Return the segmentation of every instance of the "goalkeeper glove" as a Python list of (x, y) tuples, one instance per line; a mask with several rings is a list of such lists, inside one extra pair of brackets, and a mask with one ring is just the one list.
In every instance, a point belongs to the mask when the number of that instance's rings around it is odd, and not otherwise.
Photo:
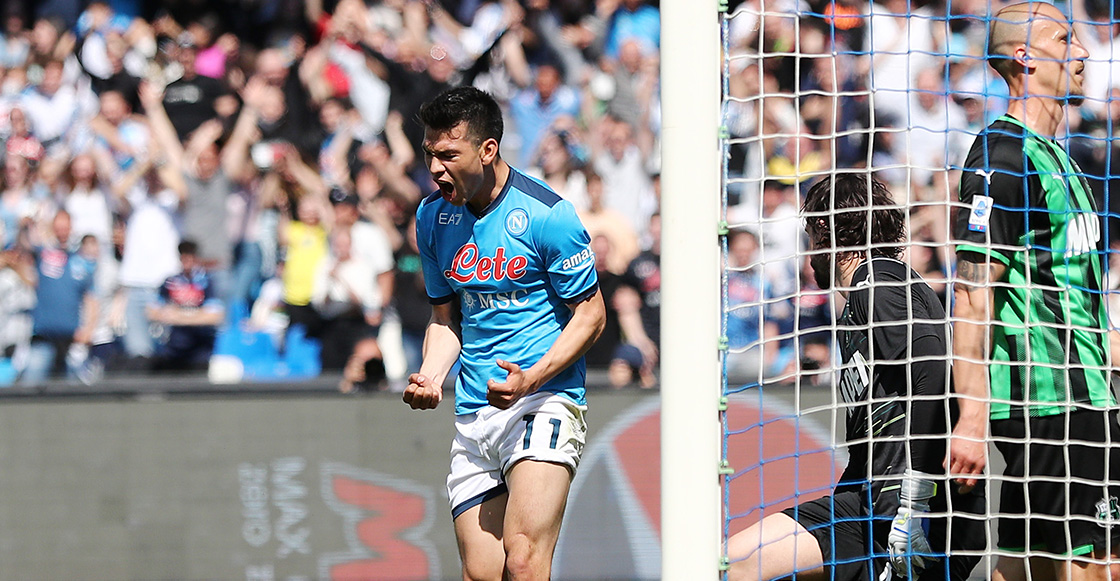
[(932, 551), (928, 541), (924, 527), (929, 509), (929, 501), (936, 493), (936, 485), (931, 474), (908, 470), (901, 485), (900, 496), (900, 506), (894, 519), (887, 541), (891, 567), (896, 574), (904, 578), (916, 578), (937, 558), (930, 555)]

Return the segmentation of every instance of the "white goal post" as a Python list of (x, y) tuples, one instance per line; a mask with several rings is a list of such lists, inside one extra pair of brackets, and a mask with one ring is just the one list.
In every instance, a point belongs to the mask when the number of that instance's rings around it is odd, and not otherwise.
[(719, 419), (722, 373), (719, 362), (721, 259), (719, 228), (721, 201), (719, 128), (721, 91), (720, 24), (717, 0), (662, 0), (661, 5), (662, 192), (661, 415), (661, 529), (662, 579), (718, 579), (721, 553), (722, 523), (720, 492), (721, 425)]

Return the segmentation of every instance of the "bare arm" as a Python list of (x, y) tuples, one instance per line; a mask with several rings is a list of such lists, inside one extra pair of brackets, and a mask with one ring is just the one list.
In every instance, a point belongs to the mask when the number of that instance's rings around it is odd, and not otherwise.
[(119, 131), (100, 114), (90, 120), (88, 123), (89, 128), (93, 133), (107, 142), (110, 148), (119, 151), (125, 151), (129, 153), (133, 153), (131, 149), (120, 137)]
[(391, 269), (377, 275), (376, 284), (380, 291), (382, 298), (382, 304), (385, 305), (389, 304), (393, 297), (395, 281), (395, 272)]
[(322, 0), (305, 0), (304, 11), (304, 15), (310, 25), (315, 25), (324, 14), (323, 4)]
[(358, 152), (362, 160), (367, 162), (372, 166), (383, 186), (381, 196), (388, 192), (402, 197), (416, 204), (421, 198), (422, 194), (418, 186), (407, 174), (404, 167), (394, 160), (395, 154), (383, 144), (378, 143), (365, 146)]
[[(286, 251), (290, 240), (290, 235), (289, 231), (292, 221), (289, 211), (285, 208), (281, 208), (278, 219), (277, 232), (277, 243), (280, 250)], [(262, 186), (262, 191), (266, 186), (275, 190), (279, 189), (277, 184), (278, 179), (273, 173), (266, 177)]]
[(514, 29), (500, 38), (499, 44), (507, 72), (512, 80), (518, 88), (524, 88), (532, 84), (533, 77), (523, 46), (523, 37), (521, 33), (520, 23)]
[(399, 112), (390, 111), (386, 119), (385, 135), (387, 144), (391, 153), (390, 160), (400, 168), (410, 167), (415, 160), (415, 152), (404, 131), (404, 118)]
[(638, 95), (638, 101), (641, 105), (641, 113), (635, 137), (644, 159), (650, 158), (657, 143), (656, 138), (651, 128), (650, 117), (651, 113), (650, 105), (654, 100), (653, 96), (657, 89), (659, 70), (659, 59), (654, 56), (643, 59), (641, 79), (637, 87)]
[(409, 384), (403, 393), (403, 401), (415, 409), (435, 409), (442, 399), (442, 385), (452, 367), (457, 360), (461, 349), (461, 330), (455, 319), (455, 301), (439, 305), (432, 305), (432, 317), (427, 328), (423, 345), (423, 359), (420, 371), (409, 376)]
[(147, 312), (150, 320), (166, 325), (181, 326), (216, 326), (222, 324), (224, 317), (224, 309), (215, 307), (206, 307), (195, 309), (188, 309), (172, 305), (152, 306), (147, 307)]
[(391, 302), (395, 278), (394, 270), (389, 270), (376, 275), (375, 284), (378, 288), (381, 294), (381, 304), (363, 304), (364, 315), (367, 324), (375, 327), (379, 325), (383, 322), (383, 309)]
[(428, 9), (428, 14), (432, 24), (443, 29), (448, 33), (457, 38), (461, 35), (465, 27), (461, 24), (451, 15), (437, 2), (430, 0), (424, 2)]
[(115, 179), (120, 170), (111, 153), (107, 148), (99, 145), (95, 145), (88, 148), (87, 151), (93, 160), (96, 168), (96, 175), (104, 182), (110, 182)]
[(643, 363), (652, 367), (658, 361), (658, 351), (655, 344), (645, 331), (640, 312), (641, 304), (641, 298), (638, 292), (630, 286), (620, 285), (613, 296), (612, 305), (618, 313), (619, 324), (627, 342), (638, 348), (643, 357)]
[(82, 305), (81, 326), (75, 332), (73, 338), (75, 342), (88, 345), (91, 341), (98, 320), (100, 316), (100, 302), (93, 292), (89, 292), (84, 295)]
[(391, 203), (385, 194), (379, 194), (372, 202), (372, 211), (366, 211), (362, 213), (375, 225), (378, 226), (386, 237), (393, 252), (395, 252), (401, 248), (404, 243), (404, 238), (397, 229), (390, 216), (390, 211), (388, 207)]
[(960, 413), (959, 420), (954, 428), (946, 465), (951, 474), (970, 475), (955, 479), (966, 491), (977, 483), (976, 475), (982, 474), (986, 463), (986, 437), (990, 394), (988, 368), (990, 345), (990, 325), (993, 315), (993, 292), (991, 284), (1002, 279), (1008, 270), (1006, 266), (974, 253), (963, 253), (958, 256), (956, 283), (954, 287), (953, 379)]
[(498, 408), (507, 409), (523, 396), (536, 392), (542, 385), (573, 364), (590, 349), (602, 332), (605, 325), (605, 307), (601, 292), (597, 290), (594, 295), (574, 305), (569, 305), (573, 312), (573, 316), (550, 348), (540, 360), (524, 370), (512, 362), (497, 360), (497, 364), (509, 373), (503, 383), (491, 378), (488, 382), (488, 402)]
[(118, 203), (125, 207), (129, 213), (132, 211), (127, 198), (127, 194), (149, 170), (152, 166), (152, 160), (149, 156), (133, 164), (127, 172), (112, 184), (111, 191)]
[(407, 38), (413, 42), (418, 46), (426, 48), (428, 43), (428, 30), (430, 22), (427, 13), (427, 9), (423, 2), (410, 1), (406, 3), (402, 10), (404, 29)]
[(204, 122), (189, 135), (184, 151), (182, 163), (184, 168), (192, 175), (198, 175), (197, 166), (199, 156), (209, 147), (215, 144), (222, 135), (223, 129), (221, 122), (216, 119), (212, 119)]
[(315, 102), (321, 102), (327, 99), (332, 93), (332, 89), (322, 73), (326, 67), (328, 59), (325, 45), (321, 43), (308, 50), (298, 69), (299, 78), (310, 94)]
[(347, 189), (352, 189), (348, 160), (348, 153), (354, 141), (354, 137), (351, 122), (355, 125), (360, 123), (360, 117), (352, 121), (345, 118), (336, 131), (334, 137), (325, 153), (326, 160), (320, 157), (320, 170), (325, 181), (330, 184), (343, 186)]
[(163, 90), (148, 82), (143, 82), (140, 87), (140, 98), (145, 110), (154, 141), (156, 146), (162, 149), (166, 160), (175, 169), (180, 171), (183, 166), (184, 150), (175, 130), (162, 104)]
[(181, 203), (186, 200), (189, 194), (188, 187), (183, 173), (179, 167), (166, 162), (166, 160), (156, 160), (157, 173), (163, 184), (177, 195)]
[(37, 287), (38, 279), (38, 273), (33, 259), (28, 254), (21, 254), (15, 251), (5, 251), (0, 254), (0, 264), (10, 267), (16, 273), (23, 283), (32, 288)]
[(283, 147), (283, 163), (274, 166), (274, 170), (283, 173), (293, 181), (306, 193), (326, 201), (327, 189), (325, 183), (319, 173), (304, 162), (294, 147), (286, 143)]
[(245, 182), (253, 178), (255, 174), (255, 166), (249, 162), (249, 149), (251, 144), (259, 139), (260, 135), (257, 124), (259, 118), (258, 111), (258, 104), (261, 98), (261, 92), (264, 81), (255, 77), (249, 81), (243, 92), (243, 106), (229, 138), (221, 153), (221, 161), (222, 169), (228, 177), (236, 182)]

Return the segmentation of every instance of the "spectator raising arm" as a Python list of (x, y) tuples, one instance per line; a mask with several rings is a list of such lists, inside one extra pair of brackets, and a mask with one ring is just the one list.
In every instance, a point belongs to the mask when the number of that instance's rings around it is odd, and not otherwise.
[(317, 171), (302, 160), (298, 151), (291, 144), (279, 144), (280, 154), (273, 167), (283, 178), (297, 184), (304, 193), (320, 199), (326, 204), (327, 188), (325, 183)]
[(132, 189), (154, 165), (151, 157), (147, 157), (135, 163), (122, 175), (112, 183), (111, 190), (112, 195), (117, 206), (125, 215), (130, 214), (132, 210), (131, 203), (128, 199), (128, 194)]
[(214, 306), (205, 306), (201, 308), (185, 308), (169, 304), (162, 305), (152, 305), (147, 308), (148, 318), (154, 322), (165, 325), (185, 327), (194, 326), (218, 326), (224, 321), (224, 309)]
[(140, 88), (140, 98), (149, 122), (155, 146), (163, 150), (168, 163), (174, 167), (183, 168), (184, 149), (176, 134), (172, 124), (163, 105), (163, 89), (150, 82), (143, 82)]
[(214, 145), (222, 135), (223, 129), (221, 122), (216, 119), (211, 119), (203, 123), (191, 133), (184, 149), (183, 168), (191, 175), (199, 175), (198, 164), (200, 155), (208, 148)]
[(390, 152), (388, 148), (381, 144), (373, 144), (363, 147), (359, 152), (360, 158), (372, 166), (383, 186), (383, 192), (387, 191), (398, 195), (412, 203), (419, 203), (422, 194), (418, 186), (404, 171), (404, 166), (394, 162), (395, 152)]
[(73, 338), (74, 343), (90, 345), (96, 325), (100, 318), (101, 307), (100, 302), (96, 294), (92, 291), (84, 294), (82, 301), (81, 314), (81, 324), (74, 333)]
[(249, 150), (251, 145), (260, 139), (261, 133), (258, 128), (260, 102), (266, 82), (258, 77), (252, 77), (242, 92), (243, 106), (229, 138), (221, 153), (221, 163), (223, 171), (233, 181), (243, 183), (252, 179), (257, 173), (254, 164), (249, 163)]

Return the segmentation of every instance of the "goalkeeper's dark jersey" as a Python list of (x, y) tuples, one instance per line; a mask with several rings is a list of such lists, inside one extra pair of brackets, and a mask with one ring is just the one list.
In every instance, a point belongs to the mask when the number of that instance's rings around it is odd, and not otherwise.
[(854, 274), (847, 304), (840, 318), (838, 337), (842, 362), (839, 390), (845, 412), (849, 462), (836, 490), (870, 485), (875, 514), (894, 516), (898, 505), (898, 478), (909, 468), (932, 474), (941, 473), (950, 418), (950, 402), (946, 396), (950, 378), (947, 351), (948, 322), (938, 297), (924, 281), (904, 263), (890, 258), (875, 258), (860, 265)]
[(1015, 417), (1052, 415), (1069, 410), (1072, 402), (1104, 407), (1115, 403), (1109, 386), (1106, 306), (1101, 292), (1103, 246), (1099, 219), (1090, 190), (1078, 166), (1057, 142), (1033, 132), (1016, 119), (1005, 115), (990, 125), (974, 142), (962, 171), (960, 200), (966, 207), (958, 209), (953, 229), (958, 251), (978, 253), (1007, 266), (1005, 279), (995, 284), (990, 374), (992, 420)]

